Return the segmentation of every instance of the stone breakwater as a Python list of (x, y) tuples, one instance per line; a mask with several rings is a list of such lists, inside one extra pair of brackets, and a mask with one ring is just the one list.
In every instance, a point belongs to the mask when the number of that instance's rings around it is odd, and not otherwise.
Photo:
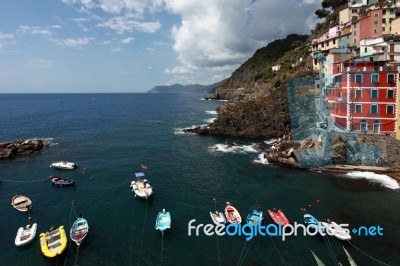
[(32, 154), (41, 150), (48, 147), (51, 144), (47, 141), (46, 141), (38, 139), (33, 139), (35, 140), (17, 140), (10, 142), (6, 142), (0, 143), (0, 160), (5, 159), (12, 159), (19, 156)]

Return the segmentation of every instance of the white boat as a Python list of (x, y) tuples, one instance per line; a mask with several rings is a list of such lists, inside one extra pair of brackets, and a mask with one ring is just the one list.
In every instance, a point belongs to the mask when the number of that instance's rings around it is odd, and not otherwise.
[(35, 237), (37, 229), (37, 224), (35, 223), (31, 226), (32, 225), (28, 225), (25, 227), (20, 227), (17, 232), (17, 234), (15, 240), (15, 245), (17, 246), (21, 246), (26, 244), (32, 241)]
[(11, 203), (14, 208), (20, 211), (21, 211), (25, 212), (30, 210), (32, 206), (32, 202), (28, 197), (21, 195), (16, 195), (12, 198), (12, 202)]
[(135, 173), (135, 175), (137, 179), (132, 181), (131, 183), (132, 191), (134, 191), (135, 195), (136, 196), (147, 199), (149, 197), (153, 194), (153, 190), (147, 179), (144, 179), (145, 174), (142, 172), (137, 172), (139, 173)]
[(328, 235), (333, 235), (337, 238), (341, 240), (348, 241), (352, 239), (349, 229), (345, 229), (341, 227), (337, 223), (328, 220), (328, 222), (321, 222), (322, 226), (325, 227), (326, 231), (327, 231)]
[(239, 214), (238, 210), (234, 207), (228, 202), (227, 201), (227, 205), (225, 208), (225, 215), (229, 223), (234, 224), (232, 223), (236, 223), (240, 224), (242, 221), (241, 215)]
[(50, 166), (50, 167), (55, 168), (71, 170), (73, 170), (79, 166), (76, 163), (64, 161), (59, 161), (57, 162), (53, 162)]
[(73, 224), (70, 231), (70, 236), (71, 240), (75, 242), (78, 246), (80, 245), (87, 235), (89, 231), (89, 227), (88, 223), (86, 219), (79, 217)]
[(213, 220), (214, 224), (218, 225), (220, 224), (224, 224), (226, 223), (226, 219), (223, 213), (221, 212), (216, 211), (213, 213), (214, 212), (210, 212), (211, 219)]

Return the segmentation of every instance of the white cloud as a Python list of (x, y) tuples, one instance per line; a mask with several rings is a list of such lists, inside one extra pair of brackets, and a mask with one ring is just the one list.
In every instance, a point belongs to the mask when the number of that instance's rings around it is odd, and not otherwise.
[(0, 39), (13, 39), (14, 37), (14, 35), (12, 34), (8, 34), (0, 32)]
[[(302, 2), (295, 0), (288, 0), (284, 1), (278, 0), (259, 1), (249, 0), (199, 0), (165, 0), (167, 10), (179, 16), (181, 20), (180, 24), (173, 27), (171, 31), (171, 35), (174, 41), (173, 49), (177, 54), (180, 65), (171, 69), (167, 68), (164, 73), (175, 75), (186, 73), (197, 76), (199, 81), (215, 76), (226, 76), (253, 54), (255, 50), (264, 46), (269, 42), (293, 33), (309, 34), (309, 26), (305, 22), (319, 5), (320, 1), (306, 0)], [(194, 73), (190, 73), (194, 68), (198, 68)]]
[(99, 27), (102, 27), (109, 28), (115, 31), (119, 34), (122, 34), (126, 32), (131, 32), (135, 29), (139, 30), (140, 31), (149, 33), (153, 33), (158, 30), (161, 26), (161, 23), (157, 21), (153, 22), (141, 22), (135, 19), (131, 16), (119, 16), (111, 18), (110, 19), (104, 22), (98, 24)]
[(50, 30), (52, 29), (56, 29), (54, 30), (61, 29), (61, 26), (57, 25), (43, 26), (44, 27), (36, 26), (32, 26), (22, 25), (20, 26), (19, 27), (18, 32), (23, 33), (28, 33), (36, 35), (51, 36), (53, 35), (53, 31)]
[(61, 46), (72, 47), (78, 47), (86, 45), (87, 45), (95, 38), (83, 37), (85, 38), (80, 38), (74, 39), (70, 38), (64, 39), (51, 39), (52, 42), (56, 44)]
[(133, 12), (137, 16), (141, 16), (147, 11), (151, 12), (155, 12), (160, 9), (163, 5), (164, 0), (100, 0), (99, 7), (105, 12), (109, 13), (118, 14), (124, 12)]
[(119, 47), (114, 48), (110, 49), (111, 52), (120, 52), (123, 50)]
[(154, 68), (152, 66), (148, 66), (147, 68), (148, 70), (152, 70)]
[(53, 65), (53, 61), (51, 60), (39, 58), (35, 59), (32, 59), (25, 62), (24, 66), (28, 68), (48, 68), (52, 66)]
[(131, 43), (135, 38), (131, 37), (128, 37), (121, 40), (122, 43), (127, 44)]

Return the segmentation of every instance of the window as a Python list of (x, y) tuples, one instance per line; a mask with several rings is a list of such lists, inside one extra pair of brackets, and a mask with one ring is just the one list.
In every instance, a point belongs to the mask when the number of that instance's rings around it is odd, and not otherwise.
[(361, 89), (357, 89), (355, 92), (355, 98), (362, 98), (362, 90)]
[(380, 129), (380, 122), (377, 120), (375, 120), (373, 124), (373, 132), (375, 133), (379, 133)]
[(384, 15), (386, 14), (386, 10), (384, 8), (382, 11), (383, 16)]
[(395, 14), (395, 10), (391, 8), (390, 10), (390, 14)]
[(377, 33), (377, 29), (374, 29), (374, 33)]
[(350, 68), (355, 68), (355, 63), (353, 62), (350, 63)]
[(374, 17), (378, 17), (378, 13), (376, 13), (375, 12)]
[(378, 20), (375, 20), (374, 23), (374, 25), (378, 25)]
[(353, 31), (353, 35), (356, 36), (357, 32), (358, 31)]
[(394, 90), (392, 89), (388, 89), (387, 92), (387, 98), (392, 99), (394, 98)]
[(366, 46), (364, 49), (365, 54), (366, 53), (367, 53), (368, 50)]
[(382, 20), (382, 24), (385, 24), (386, 22), (386, 18), (383, 18)]
[(378, 83), (378, 74), (371, 74), (371, 82), (374, 83)]
[(362, 105), (360, 104), (355, 104), (355, 113), (361, 113), (362, 111)]
[(378, 114), (378, 105), (376, 104), (372, 104), (370, 107), (370, 113), (373, 114)]
[(356, 83), (362, 83), (362, 74), (355, 74), (355, 77)]
[(353, 39), (353, 44), (356, 44), (357, 42), (357, 40), (355, 39)]
[(393, 20), (393, 18), (389, 18), (389, 22), (390, 24)]
[(385, 32), (385, 27), (382, 27), (382, 31)]
[(354, 9), (353, 8), (352, 13), (357, 13), (357, 9)]
[(374, 88), (375, 89), (371, 89), (371, 98), (378, 98), (378, 89)]
[(388, 83), (394, 83), (394, 74), (388, 74)]
[(386, 108), (386, 114), (394, 114), (394, 105), (387, 105)]

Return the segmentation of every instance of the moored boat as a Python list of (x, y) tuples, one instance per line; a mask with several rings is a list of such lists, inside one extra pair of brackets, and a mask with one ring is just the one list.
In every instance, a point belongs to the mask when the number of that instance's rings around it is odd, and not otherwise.
[(242, 219), (237, 209), (234, 207), (228, 202), (227, 201), (227, 205), (225, 208), (225, 215), (229, 223), (233, 224), (234, 223), (239, 223), (239, 225), (242, 221)]
[(135, 173), (136, 179), (131, 182), (132, 191), (134, 191), (135, 195), (136, 196), (147, 199), (149, 197), (153, 194), (153, 190), (147, 179), (144, 179), (145, 175), (143, 172), (137, 172), (139, 173)]
[(246, 220), (247, 223), (250, 224), (254, 225), (261, 224), (264, 217), (263, 216), (263, 212), (259, 210), (254, 209), (247, 217)]
[(214, 212), (210, 212), (211, 219), (213, 220), (214, 224), (218, 225), (221, 224), (225, 224), (226, 222), (226, 220), (224, 214), (221, 212), (216, 211)]
[(315, 227), (322, 236), (324, 236), (326, 233), (326, 229), (322, 225), (315, 217), (310, 214), (306, 213), (305, 215), (304, 213), (304, 223), (308, 225), (314, 225)]
[(76, 163), (64, 161), (56, 161), (58, 162), (53, 162), (50, 166), (50, 167), (55, 168), (70, 170), (73, 170), (79, 166)]
[(42, 254), (47, 257), (52, 258), (53, 258), (63, 253), (66, 248), (67, 244), (67, 237), (65, 231), (64, 226), (61, 226), (57, 229), (48, 231), (48, 232), (40, 234), (40, 242)]
[(73, 224), (70, 231), (70, 236), (71, 240), (75, 242), (78, 246), (80, 245), (87, 235), (89, 231), (89, 226), (87, 220), (81, 217), (79, 217)]
[(35, 223), (32, 225), (28, 225), (25, 227), (20, 227), (17, 232), (15, 240), (15, 245), (18, 246), (22, 246), (32, 241), (35, 237), (37, 229), (37, 224)]
[(156, 230), (160, 230), (163, 234), (164, 230), (171, 228), (171, 217), (170, 213), (165, 211), (165, 209), (163, 209), (162, 212), (159, 212), (157, 217), (156, 220), (155, 228)]
[(341, 240), (348, 241), (352, 239), (351, 234), (350, 236), (350, 231), (347, 229), (342, 228), (341, 226), (334, 222), (328, 220), (328, 222), (321, 222), (322, 226), (324, 226), (326, 230), (329, 235), (332, 235)]
[(32, 206), (32, 202), (28, 197), (21, 195), (15, 195), (12, 199), (11, 203), (14, 208), (20, 211), (25, 212), (30, 210)]
[(71, 186), (75, 185), (75, 181), (67, 178), (55, 176), (51, 176), (50, 178), (52, 182), (54, 185), (63, 186)]
[(273, 221), (277, 224), (281, 224), (283, 226), (287, 224), (289, 224), (289, 220), (287, 218), (281, 210), (276, 211), (268, 210), (268, 212)]

